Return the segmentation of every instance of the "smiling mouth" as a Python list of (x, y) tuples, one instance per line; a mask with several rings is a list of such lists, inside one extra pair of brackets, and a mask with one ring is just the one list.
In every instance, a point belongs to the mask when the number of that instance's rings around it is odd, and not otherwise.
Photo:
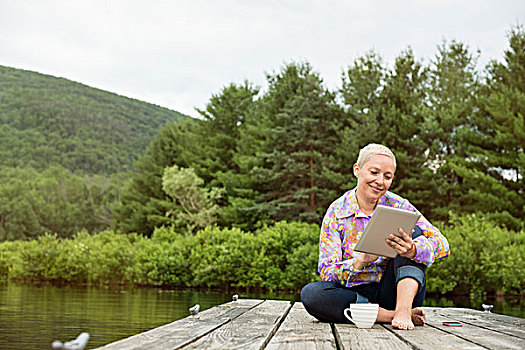
[(378, 192), (382, 192), (383, 190), (376, 187), (370, 186), (373, 191)]

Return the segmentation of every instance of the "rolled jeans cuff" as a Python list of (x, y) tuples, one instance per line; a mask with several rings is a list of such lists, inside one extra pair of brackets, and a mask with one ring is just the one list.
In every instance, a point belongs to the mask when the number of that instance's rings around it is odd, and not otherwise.
[(368, 298), (364, 296), (359, 293), (356, 293), (356, 303), (363, 303), (365, 304), (369, 302), (369, 299)]
[(402, 266), (397, 269), (396, 274), (396, 285), (401, 280), (408, 277), (415, 279), (419, 284), (419, 288), (424, 285), (425, 279), (425, 273), (419, 268), (415, 266), (405, 265), (407, 266)]

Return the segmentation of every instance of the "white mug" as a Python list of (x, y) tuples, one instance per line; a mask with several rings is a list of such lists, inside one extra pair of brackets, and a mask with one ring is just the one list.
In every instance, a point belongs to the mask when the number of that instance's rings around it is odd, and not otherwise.
[[(377, 318), (379, 304), (368, 304), (362, 303), (360, 304), (350, 304), (350, 308), (345, 309), (344, 312), (345, 317), (353, 323), (359, 328), (371, 328), (374, 324)], [(347, 313), (351, 312), (351, 316)]]

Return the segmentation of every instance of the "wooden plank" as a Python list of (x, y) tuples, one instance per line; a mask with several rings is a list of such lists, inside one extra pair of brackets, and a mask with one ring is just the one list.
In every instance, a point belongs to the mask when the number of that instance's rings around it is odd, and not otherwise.
[(521, 339), (525, 339), (525, 319), (516, 317), (498, 314), (463, 308), (425, 308), (425, 310), (429, 310), (429, 312), (435, 312), (445, 317), (455, 318), (459, 321), (480, 327), (521, 338)]
[(289, 301), (268, 300), (245, 313), (228, 323), (185, 347), (185, 349), (263, 349), (280, 325), (289, 310), (291, 306)]
[(427, 323), (428, 325), (439, 329), (448, 333), (453, 334), (461, 338), (476, 344), (482, 346), (492, 349), (523, 349), (525, 346), (525, 341), (520, 338), (473, 325), (468, 323), (463, 323), (462, 327), (451, 327), (443, 325), (442, 322), (447, 321), (457, 321), (462, 322), (458, 318), (454, 317), (440, 315), (437, 310), (427, 310)]
[(344, 350), (349, 349), (361, 349), (365, 350), (388, 349), (403, 350), (412, 348), (393, 334), (379, 324), (376, 323), (371, 329), (362, 329), (358, 328), (354, 325), (346, 324), (334, 324), (334, 332), (339, 344), (339, 348)]
[(384, 327), (392, 332), (398, 337), (413, 348), (424, 350), (425, 349), (433, 350), (436, 349), (467, 349), (471, 350), (486, 349), (486, 348), (478, 345), (454, 335), (430, 326), (420, 326), (416, 327), (412, 330), (402, 330), (394, 329), (390, 324), (382, 326)]
[(268, 344), (265, 350), (304, 350), (315, 349), (319, 350), (330, 349), (336, 349), (336, 343), (330, 324), (320, 322), (312, 316), (307, 313), (301, 302), (296, 302), (279, 328)]
[(100, 348), (105, 350), (116, 349), (122, 350), (143, 349), (161, 350), (168, 349), (178, 349), (190, 343), (224, 325), (248, 311), (257, 305), (261, 304), (264, 300), (241, 299), (236, 302), (229, 302), (216, 307), (211, 308), (200, 313), (198, 318), (193, 318), (189, 316), (185, 318), (116, 342), (111, 343)]
[(334, 330), (340, 349), (413, 349), (398, 338), (391, 332), (390, 332), (379, 324), (375, 324), (371, 329), (362, 329), (358, 328), (354, 325), (344, 324), (334, 324)]

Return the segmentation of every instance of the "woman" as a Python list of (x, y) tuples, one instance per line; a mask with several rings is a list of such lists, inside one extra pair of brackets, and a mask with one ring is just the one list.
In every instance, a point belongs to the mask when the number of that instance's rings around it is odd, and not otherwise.
[(383, 205), (418, 212), (416, 208), (405, 199), (388, 191), (392, 183), (396, 167), (395, 155), (387, 147), (376, 144), (369, 144), (360, 151), (357, 162), (353, 167), (354, 174), (357, 178), (357, 186), (332, 203), (324, 218), (321, 231), (318, 269), (323, 281), (307, 284), (301, 292), (301, 299), (307, 311), (322, 322), (348, 322), (342, 312), (350, 303), (367, 302), (378, 303), (380, 307), (376, 322), (391, 322), (393, 327), (399, 329), (414, 329), (414, 324), (423, 325), (427, 319), (421, 307), (425, 296), (426, 284), (426, 268), (436, 260), (449, 256), (449, 247), (446, 238), (422, 215), (410, 235), (400, 229), (400, 237), (392, 235), (385, 242), (399, 254), (394, 259), (368, 254), (355, 252), (354, 248), (377, 205)]

